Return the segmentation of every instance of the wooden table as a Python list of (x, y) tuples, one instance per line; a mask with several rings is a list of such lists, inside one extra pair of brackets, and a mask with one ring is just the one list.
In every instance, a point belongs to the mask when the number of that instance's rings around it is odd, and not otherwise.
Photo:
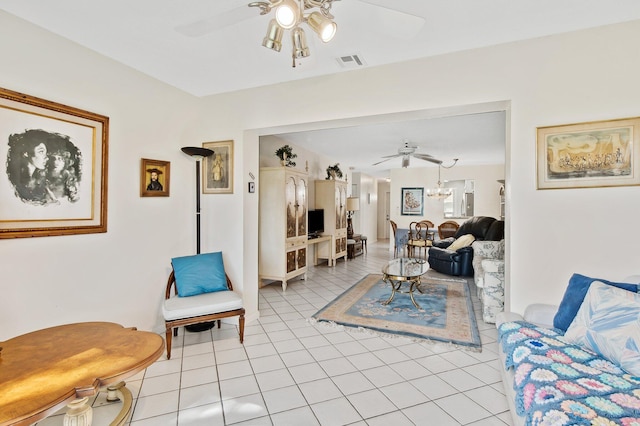
[(131, 395), (121, 381), (146, 368), (160, 357), (164, 349), (163, 338), (154, 333), (138, 331), (134, 328), (124, 328), (119, 324), (104, 322), (88, 322), (59, 326), (28, 333), (0, 343), (0, 426), (11, 425), (29, 425), (52, 414), (67, 405), (71, 408), (65, 417), (65, 424), (91, 424), (92, 410), (86, 403), (89, 397), (96, 394), (99, 388), (110, 385), (108, 398), (117, 400), (116, 393), (124, 395), (124, 406), (118, 418), (123, 424), (131, 413)]

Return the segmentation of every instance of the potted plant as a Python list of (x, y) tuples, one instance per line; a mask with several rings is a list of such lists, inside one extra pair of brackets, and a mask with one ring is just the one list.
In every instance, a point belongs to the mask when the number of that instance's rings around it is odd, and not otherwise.
[(343, 174), (341, 170), (340, 171), (339, 163), (337, 163), (332, 166), (328, 166), (326, 170), (327, 174), (326, 180), (332, 179), (335, 180), (337, 176), (337, 178), (342, 178)]
[(287, 144), (283, 146), (276, 150), (275, 154), (280, 160), (283, 166), (291, 167), (295, 167), (296, 163), (292, 159), (296, 158), (297, 154), (293, 153), (292, 147)]

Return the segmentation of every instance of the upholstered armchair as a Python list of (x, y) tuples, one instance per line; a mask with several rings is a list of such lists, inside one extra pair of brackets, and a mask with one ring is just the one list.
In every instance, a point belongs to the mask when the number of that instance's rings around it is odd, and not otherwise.
[(504, 260), (504, 239), (499, 241), (475, 241), (472, 245), (474, 256), (472, 261), (474, 270), (474, 279), (477, 289), (477, 293), (482, 306), (483, 320), (488, 323), (495, 323), (496, 319), (496, 315), (504, 310), (505, 265)]
[(432, 247), (429, 250), (428, 261), (432, 269), (449, 275), (460, 276), (474, 276), (473, 260), (474, 256), (471, 244), (474, 241), (483, 241), (487, 240), (498, 241), (504, 239), (504, 222), (491, 217), (481, 216), (475, 216), (462, 224), (454, 236), (446, 239), (434, 242)]
[(221, 252), (216, 252), (172, 258), (172, 270), (168, 279), (165, 291), (165, 299), (162, 306), (162, 311), (165, 321), (166, 349), (167, 359), (171, 359), (172, 337), (177, 336), (178, 326), (196, 326), (207, 323), (217, 324), (220, 329), (220, 319), (238, 316), (239, 335), (240, 343), (243, 343), (244, 337), (245, 311), (242, 296), (234, 291), (232, 283), (225, 271)]

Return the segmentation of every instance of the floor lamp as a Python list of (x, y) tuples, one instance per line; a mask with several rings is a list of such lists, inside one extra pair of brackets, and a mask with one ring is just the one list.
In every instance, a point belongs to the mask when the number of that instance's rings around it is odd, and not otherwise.
[[(201, 247), (201, 237), (200, 208), (200, 164), (203, 158), (208, 157), (214, 154), (214, 151), (206, 148), (196, 147), (182, 147), (182, 151), (196, 159), (196, 253), (200, 255)], [(215, 326), (215, 321), (209, 322), (189, 325), (185, 326), (185, 329), (191, 332), (199, 332), (209, 330)]]
[(182, 151), (196, 159), (196, 240), (197, 238), (196, 247), (196, 253), (200, 254), (201, 245), (200, 242), (201, 231), (200, 218), (200, 166), (201, 160), (214, 154), (214, 151), (206, 148), (198, 147), (183, 147)]
[(355, 211), (359, 211), (359, 197), (349, 197), (346, 199), (347, 221), (347, 238), (352, 239), (354, 234), (354, 230), (352, 224), (352, 218)]

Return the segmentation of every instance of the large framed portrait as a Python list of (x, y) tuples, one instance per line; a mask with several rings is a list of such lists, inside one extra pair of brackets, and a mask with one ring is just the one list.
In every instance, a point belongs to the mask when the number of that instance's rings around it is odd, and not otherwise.
[(170, 195), (170, 162), (166, 161), (147, 159), (143, 158), (141, 161), (140, 186), (140, 197), (161, 197)]
[(204, 158), (203, 165), (202, 185), (204, 194), (229, 194), (233, 193), (233, 174), (234, 170), (233, 155), (233, 140), (227, 140), (229, 141), (210, 142), (203, 143), (203, 147), (215, 151), (212, 155)]
[(401, 215), (418, 216), (422, 216), (424, 207), (424, 188), (401, 188), (401, 195), (402, 196), (401, 203)]
[(537, 189), (581, 188), (640, 185), (640, 117), (614, 120), (590, 122), (537, 128)]
[(0, 173), (0, 238), (32, 237), (98, 233), (107, 232), (107, 186), (109, 117), (5, 89), (0, 88), (0, 157), (4, 166)]

